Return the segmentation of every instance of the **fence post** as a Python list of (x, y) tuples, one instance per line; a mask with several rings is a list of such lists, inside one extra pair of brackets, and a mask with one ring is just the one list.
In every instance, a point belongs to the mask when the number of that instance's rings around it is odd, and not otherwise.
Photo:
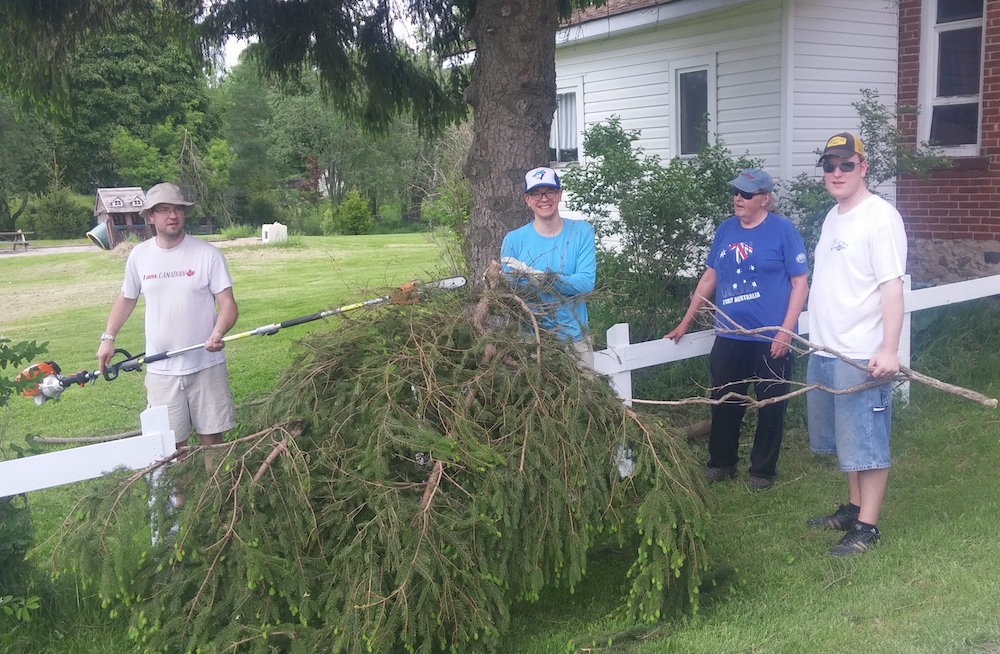
[[(626, 406), (632, 407), (632, 379), (630, 370), (626, 370), (613, 374), (610, 378), (611, 386), (622, 400)], [(630, 332), (628, 323), (617, 323), (606, 331), (607, 348), (612, 351), (630, 345)], [(623, 357), (616, 353), (619, 360)]]
[[(143, 435), (159, 434), (164, 458), (173, 455), (176, 450), (175, 436), (169, 425), (168, 410), (165, 406), (149, 407), (140, 414), (140, 422)], [(151, 541), (154, 546), (160, 541), (160, 535), (156, 526), (155, 511), (156, 493), (159, 480), (162, 474), (163, 470), (159, 468), (150, 473), (147, 478), (149, 489), (148, 510), (151, 534)], [(172, 502), (172, 498), (168, 498), (168, 502)]]
[[(898, 352), (900, 365), (910, 367), (911, 363), (911, 311), (904, 309), (904, 313), (900, 338), (899, 348)], [(910, 386), (909, 382), (901, 382), (896, 389), (899, 395), (900, 400), (903, 406), (908, 406), (910, 395)], [(911, 276), (907, 274), (903, 276), (903, 291), (904, 297), (910, 293), (912, 289)]]

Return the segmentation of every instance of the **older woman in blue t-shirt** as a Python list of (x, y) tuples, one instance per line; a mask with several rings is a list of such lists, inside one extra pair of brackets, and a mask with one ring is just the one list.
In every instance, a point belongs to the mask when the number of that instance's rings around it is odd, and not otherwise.
[[(807, 262), (803, 241), (794, 225), (787, 219), (768, 211), (774, 182), (764, 170), (747, 169), (729, 183), (733, 189), (734, 214), (718, 227), (704, 272), (682, 322), (664, 337), (678, 343), (706, 302), (714, 293), (716, 340), (709, 358), (712, 398), (718, 400), (728, 393), (746, 394), (752, 379), (758, 401), (787, 394), (792, 364), (790, 335), (776, 330), (757, 335), (738, 332), (777, 326), (794, 332), (808, 293)], [(713, 405), (706, 480), (712, 482), (737, 477), (739, 431), (746, 407), (737, 399)], [(750, 461), (750, 486), (755, 489), (768, 489), (777, 473), (776, 466), (782, 440), (786, 401), (761, 406)]]

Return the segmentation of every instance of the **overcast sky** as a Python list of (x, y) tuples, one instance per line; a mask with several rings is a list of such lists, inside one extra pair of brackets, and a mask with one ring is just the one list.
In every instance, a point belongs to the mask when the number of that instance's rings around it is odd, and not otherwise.
[(248, 42), (231, 36), (227, 41), (224, 47), (225, 57), (225, 65), (227, 70), (232, 69), (238, 63), (240, 53), (247, 47)]

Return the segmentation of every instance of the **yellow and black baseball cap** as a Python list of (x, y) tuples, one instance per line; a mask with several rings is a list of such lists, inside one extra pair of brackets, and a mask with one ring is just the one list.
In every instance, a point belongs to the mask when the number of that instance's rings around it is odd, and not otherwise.
[(821, 163), (827, 156), (835, 156), (847, 158), (857, 153), (863, 160), (865, 157), (865, 148), (860, 138), (849, 132), (844, 132), (832, 136), (827, 142), (820, 158)]

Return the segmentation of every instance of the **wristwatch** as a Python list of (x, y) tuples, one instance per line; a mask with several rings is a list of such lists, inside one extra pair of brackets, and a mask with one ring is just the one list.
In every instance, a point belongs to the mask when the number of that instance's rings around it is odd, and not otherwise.
[(114, 341), (116, 337), (114, 334), (111, 334), (107, 332), (103, 332), (100, 337), (101, 342), (102, 341), (106, 341), (107, 340)]

